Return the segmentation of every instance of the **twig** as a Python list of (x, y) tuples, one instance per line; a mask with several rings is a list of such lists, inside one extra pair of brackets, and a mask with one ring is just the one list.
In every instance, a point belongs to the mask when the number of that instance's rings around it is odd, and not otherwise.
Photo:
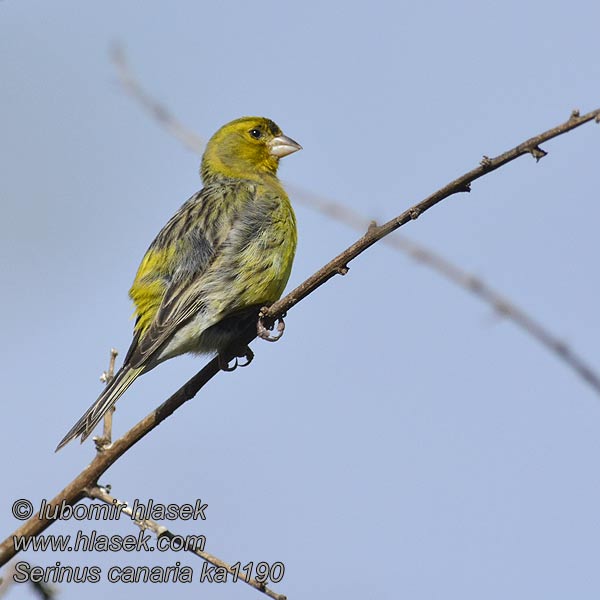
[[(104, 414), (103, 425), (103, 433), (101, 437), (94, 437), (93, 440), (95, 442), (97, 451), (103, 451), (112, 442), (112, 427), (113, 415), (115, 410), (115, 406), (113, 406)], [(109, 367), (107, 371), (103, 372), (100, 379), (108, 386), (114, 377), (116, 359), (118, 355), (118, 351), (111, 347), (109, 362)]]
[[(86, 491), (86, 495), (91, 499), (97, 499), (111, 506), (124, 506), (121, 512), (129, 515), (138, 527), (143, 531), (147, 529), (153, 532), (157, 538), (166, 537), (172, 540), (179, 537), (164, 526), (151, 519), (144, 519), (142, 520), (135, 518), (130, 504), (117, 499), (108, 493), (107, 489), (101, 486), (95, 486)], [(245, 583), (268, 596), (276, 600), (286, 600), (286, 595), (278, 594), (271, 590), (263, 583), (259, 582), (254, 578), (250, 578), (242, 571), (235, 571), (232, 566), (213, 555), (201, 549), (192, 547), (183, 549), (201, 558), (211, 564), (217, 567), (223, 568), (230, 574), (234, 575)]]
[[(213, 358), (205, 367), (155, 410), (147, 416), (102, 452), (98, 452), (89, 465), (83, 469), (81, 473), (51, 500), (47, 504), (51, 506), (61, 505), (62, 501), (67, 505), (73, 505), (86, 497), (88, 489), (97, 485), (98, 480), (115, 461), (119, 458), (130, 448), (169, 416), (178, 408), (191, 398), (215, 375), (219, 372), (218, 358)], [(13, 557), (16, 553), (13, 543), (13, 537), (32, 537), (41, 533), (53, 523), (54, 519), (42, 518), (38, 512), (0, 544), (0, 567)]]
[[(337, 274), (347, 272), (348, 263), (385, 236), (417, 217), (444, 199), (458, 192), (469, 190), (471, 182), (538, 147), (543, 143), (595, 119), (600, 119), (600, 108), (581, 116), (573, 116), (564, 123), (530, 139), (495, 158), (485, 160), (483, 164), (466, 173), (383, 225), (370, 227), (366, 234), (287, 295), (271, 306), (262, 310), (263, 315), (273, 323), (304, 298)], [(147, 416), (103, 452), (97, 454), (89, 465), (48, 504), (53, 505), (74, 504), (86, 496), (85, 490), (97, 485), (98, 478), (124, 453), (168, 417), (179, 407), (194, 396), (213, 377), (220, 371), (218, 358), (214, 358), (209, 363), (157, 409)], [(40, 519), (37, 513), (0, 544), (0, 566), (12, 558), (16, 553), (13, 543), (13, 536), (31, 537), (40, 534), (52, 523), (52, 519), (44, 518)], [(249, 343), (257, 334), (253, 334), (243, 342)]]
[(118, 351), (114, 348), (111, 348), (110, 353), (108, 370), (103, 372), (100, 378), (101, 382), (105, 383), (107, 386), (111, 382), (114, 377), (116, 359), (118, 355)]
[[(469, 273), (431, 250), (404, 237), (385, 237), (384, 243), (408, 255), (415, 260), (428, 266), (491, 305), (496, 312), (512, 321), (567, 364), (593, 388), (596, 393), (600, 394), (600, 377), (591, 366), (562, 340), (551, 332), (530, 315), (505, 296), (494, 290), (480, 278)], [(162, 105), (157, 102), (140, 84), (127, 62), (124, 49), (116, 44), (111, 54), (124, 89), (158, 120), (173, 136), (194, 152), (201, 155), (205, 145), (203, 139), (194, 133)], [(295, 201), (299, 201), (322, 213), (347, 224), (360, 231), (371, 231), (376, 225), (352, 210), (334, 201), (316, 195), (300, 187), (286, 183), (286, 187), (291, 191)], [(536, 145), (531, 147), (530, 151), (538, 162), (546, 153)], [(581, 118), (578, 110), (572, 110), (571, 119)], [(485, 155), (482, 160), (482, 165), (487, 165), (492, 161)], [(265, 339), (274, 339), (260, 330), (259, 335)]]

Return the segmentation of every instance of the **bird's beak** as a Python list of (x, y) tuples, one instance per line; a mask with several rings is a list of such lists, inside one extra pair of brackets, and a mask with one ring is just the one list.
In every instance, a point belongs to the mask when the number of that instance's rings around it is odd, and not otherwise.
[(297, 151), (302, 149), (302, 146), (292, 139), (282, 134), (272, 139), (268, 144), (271, 155), (280, 158), (284, 157)]

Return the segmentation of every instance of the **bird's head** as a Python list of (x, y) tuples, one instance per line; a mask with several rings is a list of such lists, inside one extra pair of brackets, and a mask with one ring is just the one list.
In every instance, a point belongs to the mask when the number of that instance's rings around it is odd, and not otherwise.
[(205, 183), (215, 176), (222, 176), (234, 178), (253, 179), (261, 178), (264, 174), (276, 175), (279, 159), (303, 148), (298, 143), (283, 134), (280, 128), (271, 120), (261, 117), (242, 117), (223, 126), (212, 136), (208, 143), (202, 159), (201, 170), (202, 179)]

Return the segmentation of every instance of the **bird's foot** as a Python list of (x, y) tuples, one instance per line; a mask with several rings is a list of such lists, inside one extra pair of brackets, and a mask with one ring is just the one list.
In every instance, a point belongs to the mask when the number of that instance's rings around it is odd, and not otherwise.
[[(257, 333), (258, 337), (266, 341), (275, 342), (281, 338), (285, 329), (284, 315), (274, 320), (272, 319), (265, 319), (263, 312), (264, 308), (259, 314), (259, 318), (257, 322)], [(276, 327), (277, 333), (273, 335), (271, 331), (275, 325), (276, 322)]]
[(227, 356), (223, 354), (219, 354), (218, 357), (219, 368), (223, 371), (227, 372), (231, 372), (235, 370), (238, 366), (238, 361), (237, 357), (233, 357), (233, 361), (230, 366), (231, 360)]
[(246, 367), (251, 363), (254, 358), (254, 354), (252, 350), (247, 346), (246, 346), (238, 356), (238, 358), (244, 358), (246, 362), (242, 363), (237, 363), (240, 368)]
[[(238, 367), (242, 368), (248, 366), (252, 361), (254, 357), (253, 351), (247, 346), (242, 349), (237, 350), (232, 358), (229, 359), (230, 353), (218, 355), (219, 365), (220, 369), (226, 372), (232, 372)], [(241, 363), (237, 360), (240, 358), (245, 358), (245, 362)]]

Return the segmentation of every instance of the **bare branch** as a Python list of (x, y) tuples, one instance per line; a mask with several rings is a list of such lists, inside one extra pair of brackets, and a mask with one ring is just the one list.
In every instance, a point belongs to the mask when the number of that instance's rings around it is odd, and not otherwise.
[[(107, 489), (101, 486), (95, 486), (87, 491), (87, 496), (91, 499), (97, 499), (111, 506), (123, 506), (122, 512), (130, 516), (136, 525), (143, 531), (147, 529), (153, 532), (157, 538), (166, 537), (172, 540), (179, 537), (164, 526), (151, 519), (146, 519), (140, 520), (135, 517), (128, 503), (117, 499), (108, 493)], [(278, 594), (271, 590), (263, 583), (259, 582), (253, 578), (248, 578), (246, 574), (242, 571), (235, 571), (232, 566), (213, 555), (200, 549), (191, 547), (182, 549), (201, 558), (211, 564), (217, 567), (223, 568), (230, 574), (235, 574), (237, 578), (246, 583), (255, 589), (276, 600), (286, 600), (286, 595)]]
[(291, 292), (267, 309), (262, 311), (264, 316), (275, 319), (288, 311), (296, 304), (346, 267), (349, 262), (357, 257), (375, 243), (410, 221), (416, 219), (422, 214), (446, 198), (459, 192), (470, 191), (472, 182), (525, 154), (530, 153), (541, 144), (600, 117), (600, 108), (579, 117), (571, 117), (563, 123), (525, 141), (496, 157), (488, 160), (449, 183), (445, 186), (381, 226), (370, 227), (366, 234)]
[[(70, 483), (49, 502), (48, 506), (58, 506), (63, 502), (67, 505), (73, 505), (87, 496), (87, 490), (97, 485), (98, 480), (114, 462), (136, 443), (168, 417), (178, 408), (197, 393), (210, 379), (219, 372), (218, 358), (214, 358), (200, 371), (167, 400), (114, 443), (102, 451), (98, 452), (90, 464)], [(39, 511), (0, 544), (0, 566), (4, 564), (16, 554), (13, 542), (13, 537), (23, 537), (28, 538), (40, 534), (52, 524), (53, 519), (41, 518)]]
[[(263, 324), (281, 319), (291, 308), (334, 276), (346, 272), (348, 263), (381, 239), (420, 215), (451, 195), (469, 188), (471, 182), (538, 147), (542, 143), (576, 128), (587, 122), (600, 118), (600, 108), (579, 117), (572, 117), (564, 123), (525, 141), (514, 148), (462, 175), (439, 190), (383, 225), (370, 227), (366, 234), (287, 295), (271, 306), (262, 309)], [(87, 490), (97, 485), (98, 478), (124, 453), (168, 417), (179, 407), (194, 396), (213, 377), (220, 371), (218, 358), (214, 358), (209, 363), (157, 409), (151, 413), (105, 450), (99, 453), (83, 471), (48, 504), (53, 505), (74, 504), (84, 498)], [(0, 544), (0, 565), (4, 564), (16, 554), (13, 542), (13, 536), (31, 537), (40, 534), (52, 523), (51, 519), (41, 517), (37, 513)], [(256, 332), (243, 342), (248, 343), (257, 336)]]
[[(489, 304), (498, 314), (511, 320), (569, 366), (580, 376), (600, 395), (600, 377), (591, 366), (562, 340), (547, 329), (533, 317), (505, 296), (492, 288), (482, 279), (466, 271), (437, 253), (409, 239), (395, 235), (384, 238), (382, 242), (395, 249), (408, 255), (416, 261), (426, 265), (461, 287), (462, 287)], [(287, 184), (287, 188), (292, 191), (295, 199), (300, 199), (305, 204), (318, 211), (359, 231), (372, 230), (375, 224), (349, 208), (332, 200), (318, 196), (300, 187)]]
[[(509, 299), (493, 289), (481, 279), (467, 272), (431, 250), (404, 237), (386, 237), (383, 242), (407, 254), (415, 260), (423, 263), (491, 305), (496, 312), (511, 320), (568, 365), (592, 387), (600, 395), (600, 377), (589, 364), (557, 336)], [(128, 64), (123, 48), (117, 45), (112, 54), (123, 88), (158, 120), (163, 127), (187, 147), (200, 155), (204, 148), (204, 141), (178, 120), (144, 90)], [(291, 191), (295, 201), (299, 201), (360, 231), (374, 232), (377, 225), (337, 202), (316, 195), (300, 187), (286, 183), (286, 187)], [(534, 140), (527, 140), (525, 152), (530, 152), (537, 162), (547, 154)], [(275, 342), (278, 337), (270, 336), (261, 319), (259, 323), (259, 337)], [(483, 155), (480, 165), (493, 171), (493, 160)], [(573, 109), (569, 120), (581, 119), (579, 109)], [(346, 275), (348, 268), (344, 266), (338, 268), (338, 274)], [(470, 185), (466, 183), (459, 191), (470, 191)]]

